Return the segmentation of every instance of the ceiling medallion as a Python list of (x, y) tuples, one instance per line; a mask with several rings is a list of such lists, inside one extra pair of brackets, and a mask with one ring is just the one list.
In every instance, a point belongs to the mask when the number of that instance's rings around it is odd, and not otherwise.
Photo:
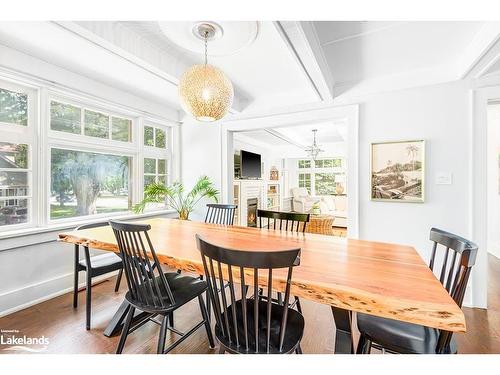
[(324, 152), (324, 150), (320, 148), (316, 141), (316, 135), (317, 129), (313, 129), (315, 130), (312, 130), (313, 134), (313, 143), (312, 145), (305, 148), (305, 150), (309, 158), (313, 160), (317, 160), (316, 159), (320, 153)]
[(181, 104), (184, 110), (198, 120), (205, 122), (211, 122), (216, 121), (224, 117), (232, 106), (234, 94), (231, 82), (223, 72), (215, 66), (208, 64), (208, 41), (222, 37), (223, 33), (223, 29), (218, 24), (211, 22), (202, 22), (194, 25), (192, 32), (198, 38), (204, 41), (205, 47), (205, 59), (204, 64), (195, 65), (188, 69), (181, 77), (178, 88)]

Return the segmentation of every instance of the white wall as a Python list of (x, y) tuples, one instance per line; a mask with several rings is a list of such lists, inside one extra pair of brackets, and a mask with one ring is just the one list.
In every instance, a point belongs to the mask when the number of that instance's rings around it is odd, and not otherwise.
[[(221, 169), (221, 141), (220, 124), (216, 123), (203, 123), (186, 116), (181, 126), (181, 148), (182, 152), (181, 163), (181, 176), (186, 190), (190, 190), (199, 177), (205, 175), (209, 177), (216, 187), (220, 191), (222, 174)], [(194, 212), (190, 215), (190, 219), (195, 220), (203, 220), (206, 210), (205, 205), (209, 201), (201, 201)]]
[(487, 169), (488, 181), (487, 192), (488, 200), (488, 241), (487, 239), (488, 252), (500, 259), (500, 181), (499, 164), (500, 142), (500, 104), (492, 104), (488, 106), (488, 156)]
[[(462, 82), (457, 82), (376, 95), (362, 100), (360, 107), (360, 126), (359, 131), (360, 145), (360, 237), (373, 240), (394, 242), (415, 246), (427, 261), (430, 252), (429, 231), (431, 227), (438, 227), (467, 237), (469, 233), (468, 223), (469, 209), (469, 135), (470, 107), (467, 85)], [(425, 185), (425, 203), (399, 203), (370, 201), (370, 142), (424, 139), (426, 143)], [(453, 183), (449, 185), (437, 185), (435, 181), (437, 172), (453, 173)]]

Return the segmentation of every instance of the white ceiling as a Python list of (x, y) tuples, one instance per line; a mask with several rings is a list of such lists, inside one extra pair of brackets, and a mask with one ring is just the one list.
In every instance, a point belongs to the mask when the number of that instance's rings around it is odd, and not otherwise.
[[(251, 108), (257, 110), (268, 110), (276, 106), (285, 105), (296, 105), (318, 101), (318, 96), (311, 85), (307, 76), (300, 65), (296, 63), (295, 58), (274, 23), (269, 21), (260, 21), (258, 25), (258, 33), (254, 41), (235, 53), (214, 56), (210, 54), (210, 41), (208, 44), (209, 62), (223, 70), (232, 82), (235, 89), (236, 96), (245, 103), (245, 108)], [(108, 38), (112, 37), (114, 42), (153, 64), (157, 65), (176, 78), (180, 76), (185, 69), (194, 64), (202, 63), (204, 58), (204, 42), (191, 35), (190, 47), (197, 42), (199, 46), (198, 51), (194, 52), (176, 44), (177, 35), (164, 33), (157, 21), (94, 22), (78, 22), (78, 24), (99, 35)], [(175, 57), (175, 61), (162, 64), (158, 62), (158, 57), (154, 59), (138, 46), (126, 41), (117, 41), (115, 32), (112, 36), (103, 31), (103, 27), (135, 34), (138, 38), (137, 42), (148, 41), (164, 55)], [(235, 32), (245, 33), (247, 29), (247, 22), (217, 22)], [(194, 22), (161, 22), (170, 23), (177, 28), (191, 29)], [(222, 43), (225, 37), (230, 38), (227, 31), (217, 43)]]
[[(497, 74), (500, 68), (495, 48), (499, 48), (500, 22), (458, 22), (326, 21), (316, 22), (288, 21), (282, 22), (258, 21), (258, 35), (253, 42), (235, 53), (209, 57), (209, 61), (223, 70), (235, 85), (235, 97), (231, 116), (260, 116), (264, 114), (291, 111), (295, 108), (335, 103), (356, 96), (451, 81), (481, 74)], [(203, 61), (203, 42), (198, 52), (184, 48), (174, 36), (163, 32), (157, 21), (104, 21), (50, 22), (0, 22), (0, 43), (69, 70), (169, 107), (181, 119), (184, 114), (180, 109), (177, 91), (178, 78), (190, 66)], [(228, 30), (247, 30), (248, 23), (229, 22)], [(190, 27), (194, 22), (172, 22), (173, 26)], [(296, 136), (291, 130), (287, 135), (292, 138)]]
[(449, 21), (439, 22), (369, 22), (358, 21), (326, 22), (314, 22), (315, 28), (336, 85), (354, 84), (363, 81), (387, 76), (400, 75), (422, 70), (441, 69), (444, 73), (455, 70), (455, 65), (473, 42), (485, 23), (481, 22), (453, 22)]

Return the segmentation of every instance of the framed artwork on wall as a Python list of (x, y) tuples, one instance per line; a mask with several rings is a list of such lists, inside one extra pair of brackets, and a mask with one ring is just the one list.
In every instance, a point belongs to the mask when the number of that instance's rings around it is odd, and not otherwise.
[(413, 202), (420, 203), (424, 202), (425, 185), (424, 181), (425, 173), (425, 140), (412, 140), (410, 141), (384, 142), (371, 144), (371, 171), (370, 175), (371, 183), (371, 200), (380, 201), (403, 202)]

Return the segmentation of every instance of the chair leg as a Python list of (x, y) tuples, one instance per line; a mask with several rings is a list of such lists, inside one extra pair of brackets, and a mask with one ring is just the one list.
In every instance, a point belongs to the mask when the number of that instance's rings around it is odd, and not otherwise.
[(296, 305), (297, 309), (298, 312), (302, 314), (302, 310), (300, 301), (299, 297), (295, 296)]
[(210, 325), (210, 322), (206, 306), (201, 295), (198, 297), (200, 308), (204, 322), (205, 327), (207, 334), (210, 348), (215, 348), (215, 344), (213, 336)]
[(371, 350), (371, 341), (367, 339), (365, 335), (361, 334), (360, 337), (357, 347), (356, 352), (356, 354), (370, 354)]
[(120, 269), (118, 274), (116, 283), (114, 292), (118, 292), (120, 285), (123, 273), (123, 269), (124, 268)]
[(171, 314), (166, 314), (163, 319), (162, 322), (160, 330), (159, 335), (157, 350), (157, 354), (162, 354), (164, 353), (166, 337), (169, 322), (169, 315)]
[(211, 303), (209, 293), (207, 289), (205, 300), (207, 311), (208, 320), (210, 323), (211, 319)]
[(92, 279), (91, 276), (91, 272), (87, 268), (86, 275), (86, 329), (90, 331), (91, 321), (91, 290), (92, 286), (91, 283)]
[(76, 308), (78, 307), (78, 285), (79, 273), (76, 268), (76, 266), (75, 267), (74, 276), (74, 280), (73, 299), (73, 307)]
[(76, 308), (78, 307), (78, 289), (79, 273), (78, 269), (79, 255), (79, 245), (75, 244), (74, 259), (74, 279), (73, 300), (73, 307)]
[(295, 349), (296, 354), (302, 354), (302, 350), (300, 344), (299, 344), (296, 349), (296, 351)]
[(169, 318), (169, 326), (173, 328), (174, 328), (174, 313), (173, 311), (168, 314)]
[(135, 309), (133, 306), (130, 306), (129, 311), (124, 324), (121, 335), (120, 339), (116, 352), (116, 354), (121, 354), (123, 350), (125, 343), (130, 327), (132, 319), (134, 315)]

